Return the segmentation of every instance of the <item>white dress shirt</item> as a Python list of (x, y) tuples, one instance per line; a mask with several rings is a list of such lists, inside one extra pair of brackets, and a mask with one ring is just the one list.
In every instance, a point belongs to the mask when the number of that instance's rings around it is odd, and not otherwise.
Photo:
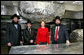
[(19, 28), (17, 26), (19, 25), (15, 24), (13, 25), (17, 28), (15, 29)]

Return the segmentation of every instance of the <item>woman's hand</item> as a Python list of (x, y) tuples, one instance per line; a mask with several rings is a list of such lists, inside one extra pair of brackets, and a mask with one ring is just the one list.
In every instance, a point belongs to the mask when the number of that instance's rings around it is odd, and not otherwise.
[(48, 42), (47, 45), (48, 47)]

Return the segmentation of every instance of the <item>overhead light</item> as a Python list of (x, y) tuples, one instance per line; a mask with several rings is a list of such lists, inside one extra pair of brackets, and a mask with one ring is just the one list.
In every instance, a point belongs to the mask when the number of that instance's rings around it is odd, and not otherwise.
[(64, 3), (64, 1), (56, 1), (59, 3)]
[(83, 1), (74, 1), (73, 4), (75, 4), (82, 5), (83, 3)]

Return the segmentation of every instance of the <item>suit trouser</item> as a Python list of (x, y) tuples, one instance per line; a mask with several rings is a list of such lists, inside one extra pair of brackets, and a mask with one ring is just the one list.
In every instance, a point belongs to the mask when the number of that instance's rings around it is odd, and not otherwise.
[(21, 44), (15, 44), (17, 45), (8, 46), (8, 54), (12, 46), (19, 46)]
[(51, 43), (53, 44), (57, 44), (57, 42), (55, 41), (53, 42)]
[(11, 48), (11, 46), (8, 46), (8, 54)]
[(65, 42), (53, 41), (52, 44), (56, 44), (67, 43)]
[(40, 45), (44, 45), (48, 43), (46, 42), (39, 42)]
[(54, 44), (59, 44), (59, 40), (58, 38), (56, 42), (55, 40), (51, 43)]
[(25, 43), (22, 45), (36, 45), (33, 43)]

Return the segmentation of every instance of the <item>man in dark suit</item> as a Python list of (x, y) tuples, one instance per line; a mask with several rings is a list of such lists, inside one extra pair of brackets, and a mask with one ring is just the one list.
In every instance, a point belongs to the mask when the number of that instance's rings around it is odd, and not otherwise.
[(36, 36), (35, 29), (33, 28), (30, 20), (27, 20), (27, 26), (25, 30), (23, 32), (23, 37), (24, 43), (22, 44), (27, 45), (34, 45), (35, 43)]
[(65, 43), (69, 45), (70, 44), (69, 39), (68, 33), (66, 29), (68, 29), (63, 25), (61, 23), (59, 15), (58, 17), (57, 15), (54, 21), (55, 22), (55, 26), (52, 27), (51, 32), (51, 38), (52, 44), (56, 44)]
[(15, 14), (11, 17), (12, 21), (12, 22), (7, 24), (6, 33), (6, 37), (8, 49), (8, 53), (11, 47), (12, 46), (16, 46), (22, 44), (21, 29), (21, 27), (18, 23), (18, 19), (20, 19), (19, 16), (18, 16)]

